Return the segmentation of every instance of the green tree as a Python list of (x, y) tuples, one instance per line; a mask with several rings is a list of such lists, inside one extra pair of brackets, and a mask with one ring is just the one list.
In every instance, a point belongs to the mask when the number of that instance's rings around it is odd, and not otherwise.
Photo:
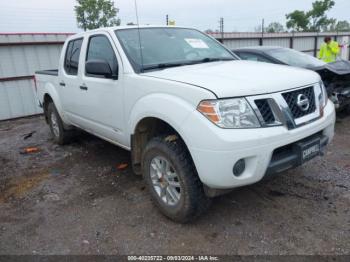
[(341, 32), (350, 32), (350, 23), (348, 21), (344, 20), (345, 21), (338, 21), (337, 25), (336, 26), (336, 31)]
[(322, 27), (322, 31), (327, 32), (333, 32), (337, 31), (337, 20), (333, 18), (332, 19), (328, 19), (330, 20), (329, 25), (325, 26)]
[(329, 27), (334, 23), (334, 19), (329, 19), (326, 14), (330, 10), (334, 7), (336, 1), (332, 0), (318, 0), (312, 3), (312, 9), (306, 12), (300, 10), (296, 10), (293, 12), (286, 15), (287, 21), (286, 25), (288, 29), (292, 29), (296, 31), (314, 31), (319, 32), (321, 29), (324, 30)]
[(283, 25), (277, 22), (273, 22), (269, 24), (266, 29), (266, 32), (271, 33), (277, 33), (284, 32), (285, 30)]
[(350, 32), (350, 23), (347, 21), (346, 20), (338, 21), (335, 19), (330, 19), (330, 24), (327, 26), (325, 26), (322, 28), (324, 32)]
[(207, 29), (206, 31), (205, 29), (205, 33), (210, 34), (215, 32), (211, 29)]
[[(260, 24), (254, 27), (254, 32), (258, 32), (256, 33), (261, 32), (262, 32), (263, 28), (262, 29), (262, 24)], [(265, 29), (264, 30), (265, 32)]]
[(83, 29), (84, 31), (98, 28), (111, 26), (120, 25), (120, 20), (117, 16), (119, 9), (114, 6), (114, 2), (111, 0), (76, 0), (77, 4), (74, 9), (75, 9), (77, 22), (78, 23), (78, 27)]
[(292, 29), (295, 31), (308, 31), (309, 18), (307, 14), (304, 11), (296, 10), (295, 11), (286, 15), (287, 21), (286, 25), (288, 29)]
[(327, 27), (328, 26), (332, 23), (332, 19), (328, 19), (326, 13), (331, 9), (332, 9), (335, 4), (335, 0), (321, 0), (319, 1), (315, 1), (312, 5), (313, 8), (307, 14), (307, 15), (310, 19), (310, 23), (309, 30), (319, 32), (321, 28)]

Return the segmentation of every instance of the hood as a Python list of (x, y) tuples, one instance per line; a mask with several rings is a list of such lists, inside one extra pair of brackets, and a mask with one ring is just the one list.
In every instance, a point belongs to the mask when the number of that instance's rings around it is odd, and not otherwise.
[(335, 61), (337, 62), (330, 63), (326, 65), (326, 68), (334, 73), (341, 75), (350, 74), (350, 62), (345, 60), (341, 60), (339, 61)]
[(344, 88), (348, 89), (350, 85), (350, 62), (344, 60), (340, 60), (335, 62), (324, 65), (324, 66), (313, 69), (315, 71), (320, 75), (327, 89), (330, 94), (332, 93), (340, 88)]
[(314, 72), (308, 70), (286, 66), (257, 62), (236, 60), (232, 61), (207, 63), (171, 68), (143, 73), (142, 75), (150, 77), (154, 77), (168, 80), (181, 82), (202, 87), (210, 90), (220, 98), (240, 96), (245, 96), (272, 93), (286, 90), (316, 83), (320, 80), (319, 75)]
[(350, 62), (345, 60), (340, 60), (338, 61), (326, 64), (324, 66), (318, 67), (308, 68), (310, 69), (319, 72), (326, 70), (338, 75), (343, 75), (350, 74)]

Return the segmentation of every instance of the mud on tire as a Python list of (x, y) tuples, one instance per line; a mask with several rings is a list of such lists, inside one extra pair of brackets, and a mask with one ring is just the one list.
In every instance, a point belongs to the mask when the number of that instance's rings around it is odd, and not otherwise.
[[(155, 204), (165, 216), (177, 222), (184, 223), (190, 222), (205, 212), (209, 208), (211, 201), (204, 193), (203, 185), (200, 180), (197, 173), (191, 157), (184, 143), (179, 139), (168, 139), (173, 136), (162, 136), (160, 137), (156, 137), (150, 140), (143, 151), (142, 162), (142, 168), (144, 179), (151, 194), (152, 199)], [(158, 185), (154, 185), (155, 183), (154, 166), (157, 166), (155, 160), (159, 160), (161, 162), (168, 162), (169, 166), (170, 174), (176, 174), (175, 184), (179, 185), (177, 192), (180, 196), (177, 202), (171, 205), (164, 200), (164, 196), (159, 192)], [(166, 183), (166, 181), (160, 179), (159, 183)], [(174, 183), (170, 181), (169, 184)]]
[(73, 131), (64, 129), (64, 125), (62, 120), (53, 102), (50, 102), (50, 103), (47, 108), (47, 111), (48, 123), (54, 140), (56, 144), (62, 145), (67, 144), (71, 139)]

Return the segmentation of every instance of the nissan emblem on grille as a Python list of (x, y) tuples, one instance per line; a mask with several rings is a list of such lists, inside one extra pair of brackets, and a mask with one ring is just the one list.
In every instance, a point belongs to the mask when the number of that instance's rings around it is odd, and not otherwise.
[(307, 111), (308, 110), (310, 106), (310, 102), (308, 98), (308, 97), (303, 94), (299, 94), (297, 97), (297, 103), (296, 101), (298, 108), (299, 106), (299, 109), (303, 111)]
[(303, 117), (312, 113), (316, 111), (316, 106), (314, 88), (315, 87), (311, 86), (301, 89), (300, 89), (293, 91), (287, 92), (282, 94), (283, 97), (287, 103), (292, 114), (295, 120), (296, 119)]

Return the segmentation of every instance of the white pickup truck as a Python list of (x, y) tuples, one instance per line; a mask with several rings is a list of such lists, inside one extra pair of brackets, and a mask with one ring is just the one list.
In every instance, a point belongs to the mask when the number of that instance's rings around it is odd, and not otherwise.
[(271, 174), (278, 173), (297, 166), (321, 154), (324, 148), (332, 139), (334, 134), (335, 114), (334, 105), (329, 101), (319, 75), (311, 71), (284, 66), (239, 60), (233, 53), (214, 39), (196, 30), (187, 28), (143, 26), (139, 27), (119, 27), (100, 29), (74, 35), (67, 40), (63, 47), (58, 69), (36, 72), (37, 95), (55, 141), (59, 144), (67, 143), (74, 128), (82, 129), (114, 144), (131, 151), (132, 164), (135, 174), (142, 174), (150, 191), (152, 198), (163, 214), (178, 222), (186, 222), (200, 215), (209, 205), (210, 199), (231, 189), (255, 183)]

